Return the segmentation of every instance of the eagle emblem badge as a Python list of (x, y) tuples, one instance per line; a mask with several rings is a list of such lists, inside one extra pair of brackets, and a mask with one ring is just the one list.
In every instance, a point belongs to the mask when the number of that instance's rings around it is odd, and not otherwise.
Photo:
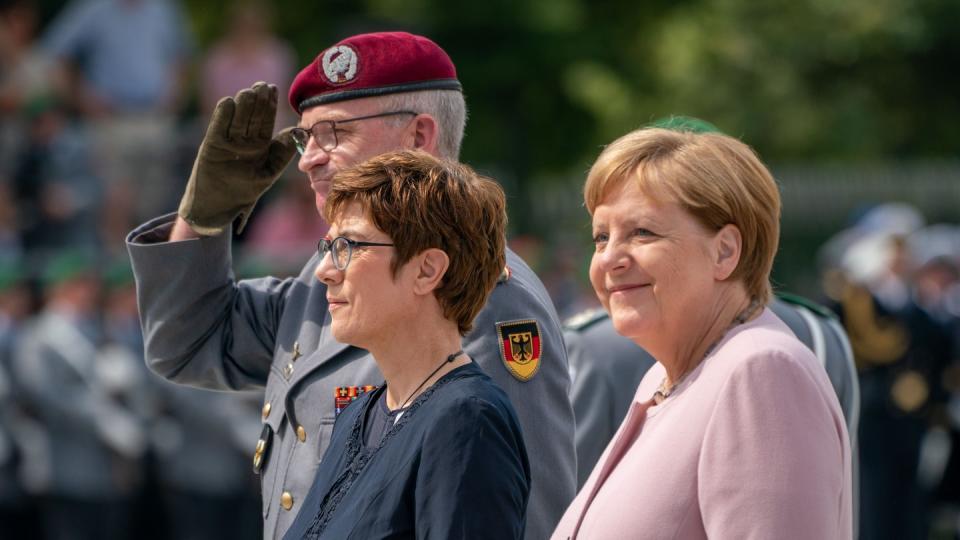
[(536, 374), (540, 366), (542, 348), (538, 322), (532, 318), (527, 320), (509, 321), (496, 323), (500, 345), (501, 357), (505, 366), (514, 377), (521, 381), (528, 381)]

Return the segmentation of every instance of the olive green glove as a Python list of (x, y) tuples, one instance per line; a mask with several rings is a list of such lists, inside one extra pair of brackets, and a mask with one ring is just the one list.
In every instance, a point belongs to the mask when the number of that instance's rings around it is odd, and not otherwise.
[(218, 235), (239, 217), (238, 233), (242, 231), (258, 199), (270, 188), (297, 152), (288, 128), (273, 137), (278, 98), (276, 86), (257, 82), (253, 87), (238, 92), (236, 96), (223, 98), (217, 104), (198, 152), (191, 175), (177, 213), (200, 235)]

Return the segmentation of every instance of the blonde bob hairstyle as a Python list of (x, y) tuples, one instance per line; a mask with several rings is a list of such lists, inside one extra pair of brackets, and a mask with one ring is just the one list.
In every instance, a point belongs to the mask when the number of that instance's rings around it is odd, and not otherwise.
[(390, 265), (394, 275), (411, 258), (429, 248), (439, 248), (448, 255), (449, 265), (440, 285), (434, 292), (446, 318), (457, 323), (461, 335), (465, 335), (472, 327), (473, 320), (485, 304), (505, 266), (505, 231), (507, 220), (504, 191), (495, 181), (477, 174), (469, 167), (450, 160), (439, 159), (421, 151), (397, 151), (380, 155), (334, 175), (322, 214), (329, 223), (335, 223), (349, 203), (358, 202), (375, 226), (391, 238), (395, 253)]
[(729, 224), (736, 226), (742, 235), (741, 257), (736, 268), (729, 278), (742, 280), (752, 298), (767, 304), (772, 296), (770, 274), (775, 254), (778, 248), (781, 205), (779, 190), (772, 176), (750, 147), (736, 139), (719, 133), (701, 133), (654, 128), (638, 129), (621, 137), (604, 149), (590, 170), (584, 188), (585, 205), (591, 216), (607, 195), (624, 182), (634, 181), (645, 195), (659, 202), (673, 202), (678, 204), (709, 230), (716, 231)]

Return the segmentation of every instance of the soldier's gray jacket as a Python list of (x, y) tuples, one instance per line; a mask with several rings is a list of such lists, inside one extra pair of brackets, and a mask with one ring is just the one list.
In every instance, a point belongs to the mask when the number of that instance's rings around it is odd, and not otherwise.
[(646, 372), (655, 362), (652, 356), (633, 342), (616, 332), (606, 312), (600, 308), (568, 320), (565, 335), (572, 383), (570, 396), (576, 421), (575, 439), (577, 456), (577, 476), (578, 488), (583, 485), (625, 417), (641, 380)]
[[(197, 386), (220, 389), (246, 389), (265, 385), (262, 487), (265, 538), (280, 538), (292, 522), (309, 489), (319, 461), (329, 441), (335, 417), (334, 394), (336, 388), (381, 384), (383, 379), (368, 352), (336, 342), (330, 333), (325, 286), (314, 278), (315, 255), (296, 278), (234, 281), (231, 268), (230, 233), (180, 242), (166, 242), (175, 216), (168, 214), (132, 230), (127, 239), (137, 283), (147, 362), (153, 370), (170, 380)], [(568, 399), (569, 376), (558, 316), (541, 282), (518, 256), (508, 251), (506, 261), (513, 275), (497, 286), (475, 322), (473, 332), (465, 338), (465, 350), (508, 395), (518, 413), (530, 462), (532, 479), (525, 538), (547, 538), (574, 495), (576, 490), (573, 413)], [(525, 383), (511, 375), (505, 366), (498, 322), (536, 320), (542, 349), (539, 371)]]
[(13, 367), (23, 402), (36, 420), (34, 428), (22, 435), (28, 435), (29, 455), (25, 456), (23, 475), (28, 489), (42, 494), (81, 499), (109, 498), (129, 494), (139, 481), (136, 467), (144, 444), (142, 429), (134, 413), (114, 399), (98, 373), (98, 350), (92, 338), (83, 332), (72, 317), (47, 310), (27, 324), (13, 356)]

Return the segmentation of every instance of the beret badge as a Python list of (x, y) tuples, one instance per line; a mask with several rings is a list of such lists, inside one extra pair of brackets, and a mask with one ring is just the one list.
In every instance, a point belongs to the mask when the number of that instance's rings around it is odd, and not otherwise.
[(297, 74), (287, 96), (291, 107), (300, 114), (311, 107), (348, 100), (427, 90), (448, 90), (462, 92), (462, 87), (457, 79), (455, 67), (446, 52), (428, 38), (403, 32), (380, 32), (351, 36), (323, 50)]
[(355, 78), (358, 70), (358, 56), (355, 50), (349, 46), (341, 44), (331, 47), (324, 52), (321, 61), (321, 66), (323, 73), (330, 82), (334, 84), (343, 84), (348, 83)]

